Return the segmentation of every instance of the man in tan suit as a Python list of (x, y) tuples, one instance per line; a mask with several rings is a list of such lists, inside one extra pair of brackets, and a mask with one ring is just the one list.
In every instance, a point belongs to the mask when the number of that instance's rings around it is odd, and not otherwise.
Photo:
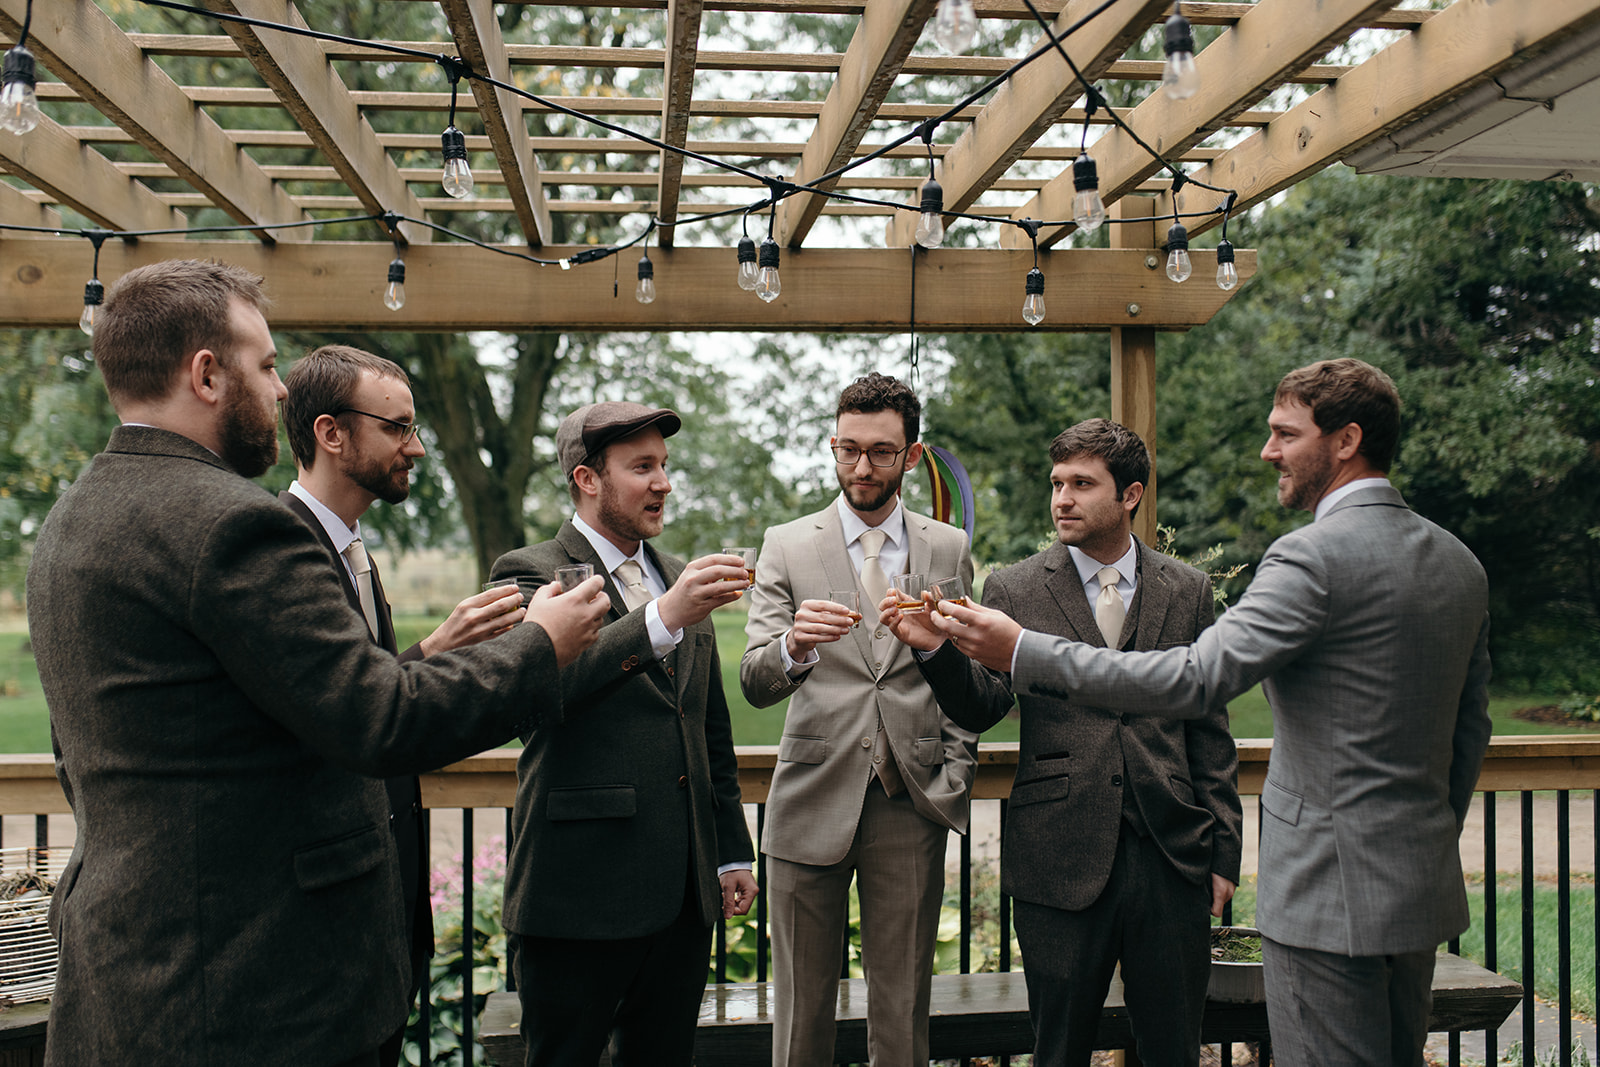
[(849, 385), (840, 397), (833, 441), (841, 497), (819, 513), (768, 530), (757, 568), (741, 671), (742, 692), (758, 707), (792, 695), (770, 790), (762, 848), (769, 858), (767, 883), (774, 953), (774, 1067), (822, 1067), (833, 1063), (835, 1009), (852, 877), (858, 882), (864, 964), (868, 987), (868, 1049), (873, 1067), (920, 1067), (928, 1061), (928, 1009), (948, 831), (966, 832), (977, 737), (943, 716), (910, 651), (881, 626), (859, 624), (829, 592), (859, 590), (862, 605), (876, 605), (894, 576), (911, 571), (935, 579), (958, 574), (970, 584), (973, 567), (964, 533), (952, 527), (904, 510), (900, 500), (901, 479), (920, 461), (920, 404), (908, 385), (875, 372)]

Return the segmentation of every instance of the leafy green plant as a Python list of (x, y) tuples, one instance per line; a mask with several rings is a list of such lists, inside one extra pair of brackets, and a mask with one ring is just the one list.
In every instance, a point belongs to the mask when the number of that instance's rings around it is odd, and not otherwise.
[(1577, 693), (1573, 693), (1566, 699), (1560, 702), (1558, 708), (1570, 718), (1593, 722), (1600, 722), (1600, 695), (1585, 695)]
[(1181, 555), (1176, 549), (1177, 531), (1174, 527), (1158, 525), (1155, 549), (1192, 566), (1206, 574), (1210, 582), (1215, 603), (1219, 606), (1225, 606), (1228, 598), (1224, 583), (1240, 576), (1247, 568), (1243, 563), (1225, 567), (1217, 565), (1224, 555), (1224, 545), (1214, 544), (1192, 556)]

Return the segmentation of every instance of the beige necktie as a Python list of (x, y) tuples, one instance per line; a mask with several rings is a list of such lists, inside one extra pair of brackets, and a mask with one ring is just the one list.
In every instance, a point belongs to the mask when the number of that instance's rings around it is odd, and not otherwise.
[(355, 583), (363, 613), (374, 639), (378, 637), (379, 627), (369, 559), (360, 538), (354, 538), (346, 547), (343, 554), (349, 563), (355, 578)]
[(628, 559), (619, 564), (614, 573), (619, 583), (624, 601), (630, 612), (647, 604), (654, 598), (644, 583), (642, 568), (636, 560)]
[(871, 600), (873, 612), (868, 612), (869, 616), (875, 612), (878, 603), (882, 601), (888, 590), (890, 583), (881, 566), (878, 559), (887, 536), (882, 529), (869, 529), (860, 534), (858, 540), (863, 549), (864, 557), (860, 574), (861, 584)]
[(1101, 569), (1097, 576), (1100, 583), (1100, 591), (1095, 603), (1095, 619), (1108, 648), (1117, 648), (1120, 644), (1121, 633), (1126, 615), (1126, 608), (1122, 595), (1116, 587), (1121, 575), (1116, 568), (1107, 566)]

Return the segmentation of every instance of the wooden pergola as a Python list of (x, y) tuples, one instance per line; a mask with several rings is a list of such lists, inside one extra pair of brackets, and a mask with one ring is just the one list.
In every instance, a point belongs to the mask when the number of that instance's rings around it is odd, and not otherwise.
[[(735, 286), (732, 240), (671, 222), (766, 197), (762, 181), (602, 130), (571, 138), (530, 135), (528, 118), (567, 107), (646, 130), (661, 142), (806, 186), (948, 109), (903, 88), (921, 78), (974, 86), (1007, 70), (1022, 53), (942, 55), (924, 37), (937, 0), (620, 0), (612, 6), (663, 19), (661, 48), (572, 47), (507, 39), (491, 0), (438, 0), (447, 38), (406, 42), (415, 56), (219, 20), (209, 35), (130, 34), (95, 0), (35, 0), (27, 44), (48, 76), (37, 88), (46, 119), (26, 136), (0, 132), (0, 225), (178, 231), (104, 243), (97, 269), (107, 283), (137, 264), (184, 255), (235, 261), (268, 277), (275, 327), (335, 330), (709, 330), (893, 332), (915, 327), (926, 332), (1015, 330), (1033, 251), (1022, 228), (1000, 224), (998, 246), (914, 250), (918, 176), (879, 162), (817, 186), (905, 204), (903, 211), (800, 193), (779, 202), (771, 229), (783, 252), (783, 294), (769, 305)], [(1037, 4), (1088, 83), (1138, 83), (1120, 113), (1131, 130), (1198, 181), (1237, 191), (1236, 216), (1334, 162), (1355, 158), (1367, 169), (1444, 173), (1468, 137), (1556, 112), (1581, 159), (1540, 166), (1526, 139), (1498, 149), (1500, 165), (1528, 177), (1597, 177), (1590, 106), (1571, 107), (1595, 80), (1600, 0), (1466, 0), (1400, 7), (1394, 0), (1268, 0), (1180, 5), (1191, 23), (1216, 34), (1197, 54), (1200, 92), (1176, 102), (1157, 89), (1162, 63), (1128, 55), (1158, 37), (1171, 0), (1043, 0)], [(1054, 299), (1040, 329), (1109, 331), (1116, 416), (1153, 440), (1155, 333), (1205, 324), (1232, 295), (1213, 284), (1215, 234), (1194, 247), (1195, 275), (1182, 286), (1165, 277), (1163, 242), (1174, 207), (1170, 176), (1102, 111), (1091, 116), (1101, 192), (1114, 218), (1152, 220), (1111, 226), (1111, 248), (1072, 247), (1070, 222), (1038, 229), (1038, 256)], [(1021, 33), (1043, 56), (950, 118), (929, 148), (913, 138), (885, 158), (937, 157), (946, 210), (1046, 221), (1072, 217), (1073, 163), (1085, 117), (1084, 88), (1039, 29)], [(613, 263), (562, 270), (506, 259), (407, 221), (366, 241), (320, 239), (315, 226), (220, 238), (181, 232), (207, 207), (247, 227), (305, 222), (332, 214), (387, 213), (449, 225), (457, 212), (498, 213), (517, 250), (556, 260), (583, 250), (552, 245), (553, 220), (564, 212), (619, 217), (636, 232), (658, 219), (652, 256), (660, 299), (645, 305), (630, 299), (634, 257), (623, 258), (624, 294), (613, 295)], [(416, 112), (442, 130), (451, 95), (442, 76), (438, 92), (352, 91), (338, 72), (349, 64), (427, 62), (442, 53), (507, 83), (530, 84), (543, 72), (588, 68), (660, 69), (661, 96), (598, 95), (533, 101), (480, 80), (461, 80), (459, 114), (480, 192), (474, 201), (454, 201), (441, 193), (437, 134), (387, 133), (379, 113)], [(0, 230), (0, 327), (64, 326), (77, 321), (94, 251), (82, 237)], [(702, 17), (712, 10), (777, 21), (801, 12), (855, 21), (843, 54), (720, 51), (702, 44)], [(165, 70), (175, 56), (249, 64), (254, 86), (181, 84)], [(307, 25), (292, 0), (205, 0), (212, 11), (283, 25)], [(720, 118), (811, 130), (805, 140), (711, 140), (705, 133)], [(750, 91), (793, 72), (832, 80), (824, 99), (764, 99)], [(1025, 0), (973, 0), (988, 37), (1005, 21), (1037, 26)], [(384, 307), (385, 267), (400, 248), (413, 295), (398, 313)], [(866, 216), (872, 240), (821, 248), (824, 220)], [(27, 13), (27, 0), (0, 0), (0, 37), (15, 43)], [(48, 117), (54, 104), (89, 105), (100, 120), (65, 126)], [(316, 165), (274, 165), (271, 148), (315, 149)], [(1188, 187), (1183, 211), (1209, 210), (1223, 198)], [(240, 116), (271, 112), (293, 121), (242, 127)], [(1221, 222), (1212, 215), (1185, 220), (1192, 240)], [(1255, 272), (1254, 251), (1237, 250), (1240, 279)]]

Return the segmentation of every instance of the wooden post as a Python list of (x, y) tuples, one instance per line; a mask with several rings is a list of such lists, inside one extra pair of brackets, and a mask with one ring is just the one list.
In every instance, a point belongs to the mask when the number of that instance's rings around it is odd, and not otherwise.
[[(1156, 413), (1155, 328), (1146, 326), (1111, 327), (1111, 418), (1137, 433), (1145, 443), (1152, 461), (1152, 473), (1144, 492), (1143, 501), (1133, 522), (1133, 533), (1148, 545), (1155, 543), (1157, 521), (1155, 460), (1157, 452)], [(1111, 225), (1111, 247), (1118, 249), (1148, 249), (1159, 267), (1160, 256), (1156, 239), (1156, 228), (1153, 222), (1149, 224), (1126, 223)], [(1140, 218), (1150, 216), (1154, 205), (1153, 198), (1126, 196), (1111, 205), (1112, 218)]]

